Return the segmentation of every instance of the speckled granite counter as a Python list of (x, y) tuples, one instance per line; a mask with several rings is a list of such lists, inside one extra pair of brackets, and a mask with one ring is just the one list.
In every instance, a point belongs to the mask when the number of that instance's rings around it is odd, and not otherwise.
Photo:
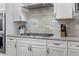
[(35, 36), (27, 36), (15, 35), (7, 35), (7, 37), (11, 37), (24, 38), (33, 38), (40, 39), (53, 40), (66, 41), (68, 41), (79, 42), (79, 37), (47, 37)]

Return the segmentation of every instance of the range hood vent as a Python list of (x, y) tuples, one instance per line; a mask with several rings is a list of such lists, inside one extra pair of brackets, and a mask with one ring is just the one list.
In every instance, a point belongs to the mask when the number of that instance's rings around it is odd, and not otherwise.
[(51, 3), (35, 3), (31, 4), (24, 4), (21, 6), (27, 9), (35, 9), (48, 7), (53, 7), (53, 4)]

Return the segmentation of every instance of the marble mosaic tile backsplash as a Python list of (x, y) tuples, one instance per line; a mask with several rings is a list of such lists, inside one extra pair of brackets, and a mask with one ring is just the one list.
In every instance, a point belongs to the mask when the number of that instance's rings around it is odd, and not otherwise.
[(67, 36), (70, 37), (79, 37), (79, 20), (78, 22), (76, 18), (72, 19), (68, 19), (60, 20), (57, 21), (61, 24), (63, 23), (67, 25), (66, 28), (67, 26)]
[[(53, 8), (49, 8), (51, 7), (47, 8), (35, 9), (29, 11), (29, 13), (27, 22), (26, 27), (27, 27), (27, 31), (25, 32), (32, 33), (53, 33), (54, 35), (54, 37), (61, 37), (60, 26), (62, 24), (66, 24), (67, 26), (66, 25), (67, 29), (67, 36), (70, 37), (79, 37), (79, 15), (75, 16), (75, 18), (73, 19), (65, 19), (61, 20), (63, 19), (58, 20), (57, 21), (53, 12)], [(19, 25), (19, 24), (18, 23), (18, 25)]]
[(27, 22), (27, 26), (26, 24), (27, 28), (27, 31), (25, 32), (38, 33), (53, 33), (54, 35), (54, 37), (60, 37), (60, 26), (53, 13), (53, 8), (49, 7), (47, 8), (43, 8), (31, 10), (29, 12), (29, 20)]

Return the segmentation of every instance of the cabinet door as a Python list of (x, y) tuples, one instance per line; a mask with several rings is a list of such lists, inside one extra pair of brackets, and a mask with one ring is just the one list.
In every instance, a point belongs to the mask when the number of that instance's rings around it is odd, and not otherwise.
[(66, 56), (67, 54), (67, 49), (61, 48), (49, 47), (49, 55), (52, 56)]
[(70, 49), (68, 51), (68, 56), (79, 56), (79, 51)]
[[(53, 55), (56, 56), (67, 56), (67, 49), (61, 48), (54, 48), (53, 51)], [(50, 52), (51, 52), (51, 51), (50, 50)]]
[(14, 3), (13, 6), (13, 15), (14, 21), (18, 20), (19, 22), (21, 14), (21, 10), (20, 3)]
[(47, 47), (47, 56), (53, 56), (53, 47)]
[(0, 3), (0, 11), (6, 11), (5, 7), (6, 5), (6, 3)]
[(1, 53), (0, 52), (0, 56), (7, 56), (5, 54)]
[(26, 19), (27, 17), (25, 16), (29, 16), (25, 13), (29, 11), (21, 7), (22, 4), (20, 3), (14, 3), (13, 6), (13, 15), (14, 21), (26, 21)]
[(54, 11), (56, 14), (56, 19), (61, 19), (68, 18), (72, 18), (72, 5), (73, 7), (72, 3), (55, 3), (54, 6)]
[(12, 56), (16, 56), (16, 49), (15, 44), (7, 44), (6, 51), (6, 55)]
[(31, 54), (33, 56), (45, 56), (46, 54), (46, 46), (36, 45), (32, 45)]
[(19, 43), (18, 45), (17, 43), (17, 56), (28, 56), (28, 45)]

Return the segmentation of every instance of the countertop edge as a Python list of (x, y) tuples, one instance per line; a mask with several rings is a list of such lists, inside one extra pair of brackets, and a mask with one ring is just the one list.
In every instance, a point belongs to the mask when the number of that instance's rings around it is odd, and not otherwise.
[(64, 41), (75, 42), (79, 42), (79, 37), (57, 37), (59, 38), (55, 37), (43, 37), (31, 36), (26, 36), (14, 35), (6, 35), (7, 37), (11, 37), (24, 38), (31, 38), (40, 39), (51, 40)]

